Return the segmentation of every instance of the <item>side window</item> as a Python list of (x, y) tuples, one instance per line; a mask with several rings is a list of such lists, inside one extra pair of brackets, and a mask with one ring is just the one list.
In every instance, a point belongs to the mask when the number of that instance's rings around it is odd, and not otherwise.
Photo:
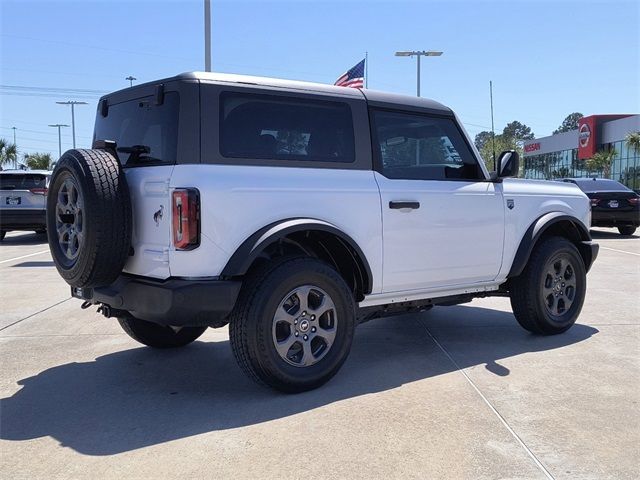
[(471, 180), (484, 179), (484, 174), (453, 120), (449, 119), (415, 114), (374, 110), (373, 115), (378, 148), (377, 155), (382, 174), (392, 179), (445, 180), (467, 179)]
[(314, 101), (295, 98), (256, 94), (226, 93), (221, 94), (220, 148), (222, 156), (234, 158), (258, 158), (284, 160), (296, 160), (352, 163), (355, 159), (353, 124), (350, 107), (345, 103)]

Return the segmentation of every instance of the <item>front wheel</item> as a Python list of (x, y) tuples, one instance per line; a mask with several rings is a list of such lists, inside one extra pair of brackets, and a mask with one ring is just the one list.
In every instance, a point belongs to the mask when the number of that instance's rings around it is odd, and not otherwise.
[(633, 235), (636, 230), (636, 226), (620, 226), (622, 227), (618, 227), (619, 233), (622, 235), (629, 236)]
[(162, 325), (138, 319), (129, 315), (122, 317), (118, 317), (118, 321), (125, 332), (133, 339), (147, 346), (160, 349), (182, 347), (193, 342), (198, 338), (206, 331), (207, 327), (174, 327)]
[(340, 368), (349, 354), (355, 330), (355, 302), (351, 291), (341, 276), (327, 264), (312, 258), (289, 258), (276, 261), (259, 268), (249, 275), (230, 319), (230, 338), (233, 352), (240, 366), (248, 376), (258, 382), (285, 392), (299, 392), (313, 389), (327, 382)]
[(536, 245), (523, 272), (511, 280), (510, 289), (510, 297), (514, 315), (521, 326), (530, 332), (548, 335), (561, 333), (569, 329), (575, 322), (582, 308), (586, 291), (586, 271), (582, 257), (575, 246), (568, 240), (558, 237), (550, 237)]

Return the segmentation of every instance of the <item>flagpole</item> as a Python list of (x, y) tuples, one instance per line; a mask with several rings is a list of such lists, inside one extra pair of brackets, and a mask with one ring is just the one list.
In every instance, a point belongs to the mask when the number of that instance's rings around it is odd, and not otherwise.
[(365, 88), (368, 88), (368, 52), (365, 52)]

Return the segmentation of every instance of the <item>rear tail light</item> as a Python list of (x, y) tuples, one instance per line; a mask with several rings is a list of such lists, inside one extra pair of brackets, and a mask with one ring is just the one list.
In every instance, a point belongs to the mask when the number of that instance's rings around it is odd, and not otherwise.
[(30, 192), (31, 193), (37, 195), (46, 195), (48, 190), (47, 188), (33, 188), (29, 190)]
[(598, 205), (599, 204), (601, 200), (600, 199), (592, 198), (591, 201), (591, 206), (593, 207)]
[(196, 248), (200, 243), (200, 201), (198, 189), (175, 189), (172, 195), (172, 211), (173, 241), (174, 245), (177, 250), (190, 250)]
[(631, 197), (633, 198), (629, 198), (628, 201), (630, 205), (638, 205), (640, 202), (640, 198), (638, 197)]

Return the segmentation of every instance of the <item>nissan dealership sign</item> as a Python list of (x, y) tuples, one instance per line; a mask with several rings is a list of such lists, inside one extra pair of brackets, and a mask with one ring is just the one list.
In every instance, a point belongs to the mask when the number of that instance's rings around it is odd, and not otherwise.
[(585, 123), (580, 126), (579, 133), (579, 143), (580, 147), (584, 148), (588, 148), (589, 142), (591, 135), (591, 130), (588, 124), (586, 123)]
[(578, 159), (587, 159), (592, 157), (596, 152), (597, 141), (596, 134), (596, 120), (597, 116), (593, 115), (592, 116), (584, 117), (579, 120), (578, 137)]

